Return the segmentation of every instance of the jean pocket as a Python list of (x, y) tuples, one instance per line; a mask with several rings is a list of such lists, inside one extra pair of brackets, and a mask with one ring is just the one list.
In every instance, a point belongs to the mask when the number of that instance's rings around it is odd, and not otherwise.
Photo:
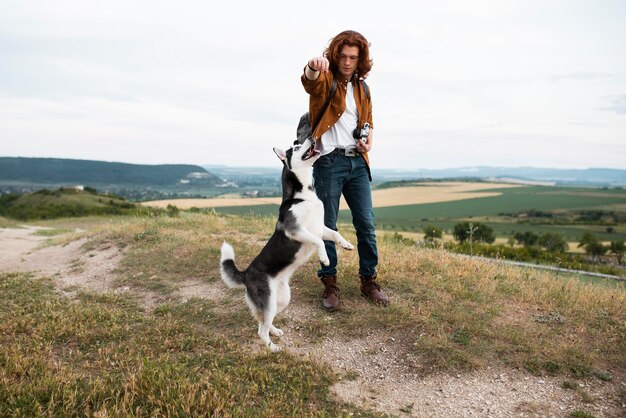
[(326, 168), (332, 166), (335, 160), (336, 155), (331, 153), (332, 154), (327, 154), (321, 157), (316, 161), (314, 165), (320, 168)]

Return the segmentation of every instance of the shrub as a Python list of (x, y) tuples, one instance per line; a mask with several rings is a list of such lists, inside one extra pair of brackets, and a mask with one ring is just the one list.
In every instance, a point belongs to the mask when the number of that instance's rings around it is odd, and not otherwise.
[(527, 231), (523, 232), (516, 232), (514, 235), (515, 240), (521, 245), (525, 247), (533, 246), (537, 243), (539, 236), (531, 231)]
[(537, 243), (547, 251), (553, 253), (564, 253), (568, 247), (567, 243), (561, 234), (557, 233), (548, 232), (543, 234), (538, 238)]
[(597, 237), (589, 232), (585, 232), (581, 238), (578, 247), (583, 247), (587, 253), (594, 259), (606, 253), (610, 249), (604, 246), (597, 238)]
[(424, 239), (427, 241), (433, 241), (437, 239), (441, 239), (443, 236), (443, 230), (440, 228), (433, 226), (429, 225), (423, 228), (424, 235)]
[(493, 243), (495, 241), (495, 237), (493, 229), (487, 225), (479, 223), (462, 222), (454, 226), (453, 233), (454, 238), (461, 243), (468, 241), (477, 242)]

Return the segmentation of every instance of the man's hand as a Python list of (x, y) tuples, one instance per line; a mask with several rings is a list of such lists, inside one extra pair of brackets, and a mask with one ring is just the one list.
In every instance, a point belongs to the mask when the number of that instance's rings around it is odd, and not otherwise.
[(373, 129), (370, 129), (369, 134), (367, 138), (367, 142), (364, 142), (363, 139), (357, 141), (356, 146), (357, 150), (362, 153), (366, 153), (370, 151), (372, 149), (373, 143)]
[(329, 60), (325, 57), (321, 56), (323, 57), (315, 57), (310, 60), (309, 59), (308, 65), (312, 70), (317, 71), (323, 72), (325, 73), (329, 71)]

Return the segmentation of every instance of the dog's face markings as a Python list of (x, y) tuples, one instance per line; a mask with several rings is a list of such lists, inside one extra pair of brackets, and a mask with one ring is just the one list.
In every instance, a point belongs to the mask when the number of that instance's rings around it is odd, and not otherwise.
[(288, 170), (292, 170), (292, 166), (291, 164), (293, 153), (293, 149), (291, 148), (285, 151), (281, 149), (277, 148), (273, 148), (274, 151), (278, 157), (283, 163)]
[(292, 147), (285, 151), (279, 148), (274, 148), (273, 150), (288, 170), (293, 170), (303, 166), (312, 166), (315, 161), (319, 158), (320, 152), (315, 149), (315, 145), (312, 139), (309, 138), (300, 144), (297, 140)]

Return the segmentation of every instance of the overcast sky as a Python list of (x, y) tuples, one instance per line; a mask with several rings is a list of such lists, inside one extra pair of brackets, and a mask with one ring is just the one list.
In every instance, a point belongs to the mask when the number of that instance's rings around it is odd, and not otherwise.
[(309, 58), (320, 55), (331, 37), (345, 29), (357, 30), (369, 39), (374, 66), (368, 81), (374, 102), (375, 144), (370, 156), (374, 168), (444, 168), (474, 166), (583, 168), (596, 167), (626, 168), (626, 0), (561, 0), (315, 1), (187, 1), (1, 0), (0, 5), (0, 156), (56, 157), (154, 164), (165, 163), (219, 164), (234, 166), (279, 166), (271, 147), (287, 147), (295, 138), (297, 120), (308, 108), (308, 98), (298, 78)]

